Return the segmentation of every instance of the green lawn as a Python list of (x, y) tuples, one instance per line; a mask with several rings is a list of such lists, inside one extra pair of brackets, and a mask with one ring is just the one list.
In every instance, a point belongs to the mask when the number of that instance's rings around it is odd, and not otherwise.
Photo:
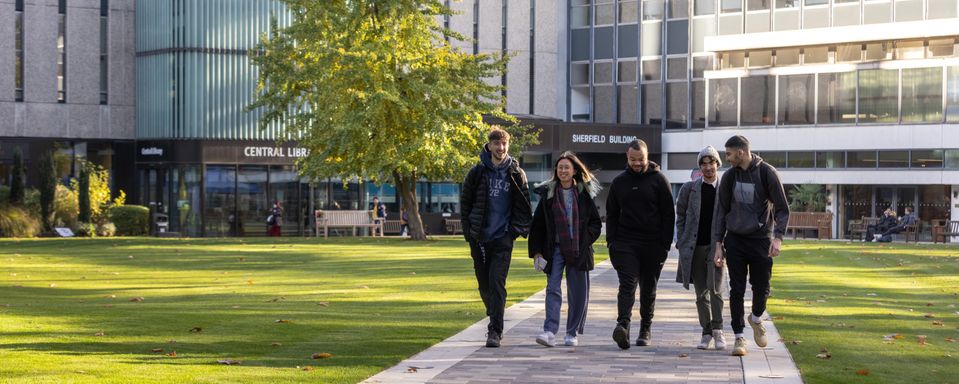
[[(397, 239), (195, 239), (90, 239), (0, 240), (0, 382), (74, 383), (227, 382), (301, 382), (356, 383), (456, 333), (484, 317), (466, 244), (459, 237), (421, 243)], [(517, 242), (508, 286), (510, 304), (522, 300), (546, 286), (544, 277), (532, 270), (524, 242)], [(242, 364), (229, 366), (217, 364), (222, 359), (240, 360)], [(312, 353), (331, 353), (331, 358), (312, 360)]]
[[(959, 383), (959, 273), (959, 246), (869, 244), (833, 242), (787, 242), (783, 254), (775, 260), (769, 310), (800, 369), (805, 383)], [(828, 351), (829, 359), (816, 358), (824, 350)], [(925, 336), (925, 344), (920, 342), (920, 336)]]

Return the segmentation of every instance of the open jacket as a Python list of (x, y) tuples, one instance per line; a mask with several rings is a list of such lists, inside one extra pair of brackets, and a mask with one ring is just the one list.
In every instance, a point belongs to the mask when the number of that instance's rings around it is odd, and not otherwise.
[[(684, 288), (688, 289), (692, 279), (692, 265), (693, 257), (697, 244), (700, 220), (703, 178), (687, 182), (681, 188), (676, 204), (676, 210), (677, 248), (679, 252), (679, 262), (676, 281), (683, 284)], [(712, 260), (715, 250), (715, 242), (709, 241), (707, 268), (707, 288), (717, 294), (721, 294), (724, 289), (725, 267), (716, 267)], [(714, 207), (718, 205), (719, 191), (716, 192)], [(710, 236), (712, 232), (705, 235)], [(715, 219), (711, 226), (715, 224)]]
[[(552, 257), (558, 244), (556, 243), (555, 212), (551, 209), (555, 196), (557, 181), (549, 180), (536, 186), (535, 193), (539, 194), (541, 198), (534, 213), (529, 238), (529, 257), (533, 258), (538, 254), (542, 255), (547, 261), (547, 265), (544, 271), (548, 275), (552, 268)], [(600, 237), (602, 225), (598, 210), (593, 200), (600, 190), (598, 183), (577, 183), (576, 187), (578, 191), (578, 206), (579, 256), (576, 260), (566, 259), (566, 265), (582, 270), (592, 270), (594, 266), (594, 255), (592, 244)]]
[[(480, 160), (469, 172), (464, 181), (460, 196), (463, 235), (466, 240), (472, 242), (483, 242), (483, 232), (487, 222), (489, 182), (489, 177), (486, 165)], [(512, 238), (528, 236), (530, 223), (532, 219), (532, 210), (529, 198), (529, 189), (526, 174), (520, 167), (517, 160), (509, 157), (508, 173), (511, 185), (511, 206), (509, 228), (509, 232)], [(489, 156), (489, 150), (484, 146), (482, 155)]]

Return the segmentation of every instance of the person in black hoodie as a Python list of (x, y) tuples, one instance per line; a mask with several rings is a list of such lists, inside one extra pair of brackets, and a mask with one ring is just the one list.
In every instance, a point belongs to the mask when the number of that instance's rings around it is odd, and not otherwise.
[(601, 189), (599, 183), (573, 152), (566, 151), (555, 161), (553, 177), (537, 185), (535, 192), (542, 197), (534, 213), (530, 231), (528, 249), (536, 270), (547, 274), (547, 283), (545, 304), (546, 314), (542, 333), (536, 338), (536, 342), (547, 347), (556, 346), (555, 337), (558, 330), (563, 297), (561, 284), (565, 271), (567, 286), (568, 309), (564, 342), (566, 346), (578, 346), (577, 335), (583, 333), (588, 302), (589, 273), (594, 267), (594, 253), (592, 244), (600, 237), (602, 225), (601, 220), (593, 199)]
[(660, 171), (658, 165), (648, 160), (648, 151), (646, 143), (638, 138), (629, 143), (627, 151), (628, 168), (613, 180), (606, 205), (607, 219), (607, 242), (611, 261), (618, 274), (619, 288), (617, 299), (618, 314), (613, 339), (621, 349), (628, 349), (630, 345), (629, 335), (631, 314), (635, 299), (635, 293), (638, 284), (640, 291), (640, 328), (636, 346), (648, 346), (651, 340), (651, 328), (658, 280), (672, 243), (675, 219), (675, 214), (670, 184), (667, 179)]
[(730, 302), (731, 324), (736, 337), (732, 355), (743, 356), (747, 353), (744, 335), (744, 297), (748, 273), (753, 294), (751, 315), (749, 321), (756, 345), (764, 348), (767, 344), (766, 331), (761, 322), (770, 290), (770, 281), (774, 257), (779, 255), (783, 237), (788, 226), (789, 208), (777, 170), (750, 151), (749, 140), (740, 135), (731, 137), (725, 144), (726, 160), (732, 167), (723, 175), (718, 191), (719, 197), (715, 211), (713, 241), (715, 245), (714, 262), (717, 267), (727, 264), (730, 278)]
[(499, 347), (503, 333), (505, 304), (507, 294), (505, 284), (509, 269), (514, 239), (520, 236), (527, 237), (532, 217), (527, 178), (518, 161), (508, 156), (509, 134), (497, 126), (488, 135), (488, 141), (480, 155), (480, 162), (469, 171), (463, 184), (460, 197), (463, 233), (470, 246), (479, 291), (489, 319), (486, 347)]

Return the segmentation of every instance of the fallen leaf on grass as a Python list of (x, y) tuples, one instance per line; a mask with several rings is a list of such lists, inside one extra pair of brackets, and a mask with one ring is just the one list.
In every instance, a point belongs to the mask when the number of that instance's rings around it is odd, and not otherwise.
[(884, 338), (884, 341), (892, 341), (901, 339), (905, 338), (901, 335), (902, 334), (897, 333), (886, 335), (882, 338)]
[(358, 288), (367, 289), (369, 289), (369, 286), (365, 285), (361, 285), (359, 286), (358, 287)]
[(274, 347), (278, 347), (282, 345), (282, 344), (278, 342), (275, 342), (271, 343), (271, 346)]
[(416, 275), (416, 272), (410, 272), (409, 275)]
[(678, 355), (678, 357), (683, 358), (687, 358), (689, 356), (688, 353), (682, 353)]
[(417, 368), (413, 367), (409, 367), (406, 372), (409, 373), (415, 373), (419, 370)]
[(310, 366), (306, 366), (302, 367), (298, 366), (295, 368), (305, 371), (313, 371), (314, 369), (314, 367)]
[(292, 321), (287, 319), (279, 319), (274, 322), (276, 323), (292, 323)]
[(170, 353), (164, 355), (166, 356), (173, 357), (174, 357), (178, 356), (177, 355), (175, 350)]
[(800, 340), (792, 340), (787, 342), (790, 344), (795, 345), (801, 344), (803, 342)]
[(935, 315), (930, 313), (928, 313), (923, 316), (926, 318), (935, 318)]
[(217, 360), (217, 363), (224, 365), (237, 365), (241, 364), (241, 362), (237, 360), (226, 359), (224, 360)]
[(102, 332), (97, 332), (93, 335), (96, 336), (104, 336), (105, 334), (105, 333), (101, 331)]
[(131, 302), (140, 302), (144, 301), (144, 298), (142, 297), (135, 297), (128, 300)]
[(311, 356), (312, 359), (323, 359), (332, 357), (333, 355), (329, 353), (324, 353), (326, 352), (322, 353), (313, 353)]
[(57, 286), (56, 283), (52, 283), (48, 285), (50, 286), (48, 287), (51, 287), (52, 288)]
[(927, 336), (925, 335), (917, 335), (917, 340), (918, 344), (922, 345), (926, 345), (927, 343)]
[(940, 320), (936, 320), (932, 322), (932, 325), (939, 326), (944, 326), (943, 322)]
[(249, 285), (253, 285), (254, 283), (254, 281), (252, 280), (248, 280), (247, 283)]
[(160, 353), (164, 352), (164, 349), (162, 348), (155, 348), (150, 350), (152, 351), (150, 352), (156, 353)]
[(329, 302), (318, 302), (317, 305), (325, 307), (328, 307), (329, 306)]
[(952, 343), (957, 341), (957, 340), (951, 337), (947, 337), (945, 340), (948, 342)]
[(776, 316), (771, 319), (775, 321), (781, 320), (784, 320), (784, 316)]
[(926, 304), (927, 307), (931, 307), (934, 306), (934, 303), (929, 302), (927, 303)]
[(193, 333), (197, 333), (202, 332), (202, 328), (200, 327), (194, 327), (189, 330), (189, 332)]
[(857, 370), (856, 373), (857, 375), (868, 376), (870, 373), (868, 369), (859, 369), (861, 370)]
[(816, 355), (816, 358), (827, 360), (831, 359), (832, 356), (826, 348), (823, 348), (820, 352), (820, 353)]

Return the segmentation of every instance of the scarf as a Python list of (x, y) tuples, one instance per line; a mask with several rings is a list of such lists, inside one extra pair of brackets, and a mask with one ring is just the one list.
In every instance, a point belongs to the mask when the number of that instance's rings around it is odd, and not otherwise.
[(579, 231), (578, 224), (579, 220), (578, 209), (578, 191), (575, 185), (572, 189), (572, 205), (571, 222), (567, 221), (566, 205), (564, 199), (563, 189), (560, 183), (557, 183), (552, 206), (556, 234), (559, 241), (560, 251), (566, 261), (578, 259), (579, 255)]

